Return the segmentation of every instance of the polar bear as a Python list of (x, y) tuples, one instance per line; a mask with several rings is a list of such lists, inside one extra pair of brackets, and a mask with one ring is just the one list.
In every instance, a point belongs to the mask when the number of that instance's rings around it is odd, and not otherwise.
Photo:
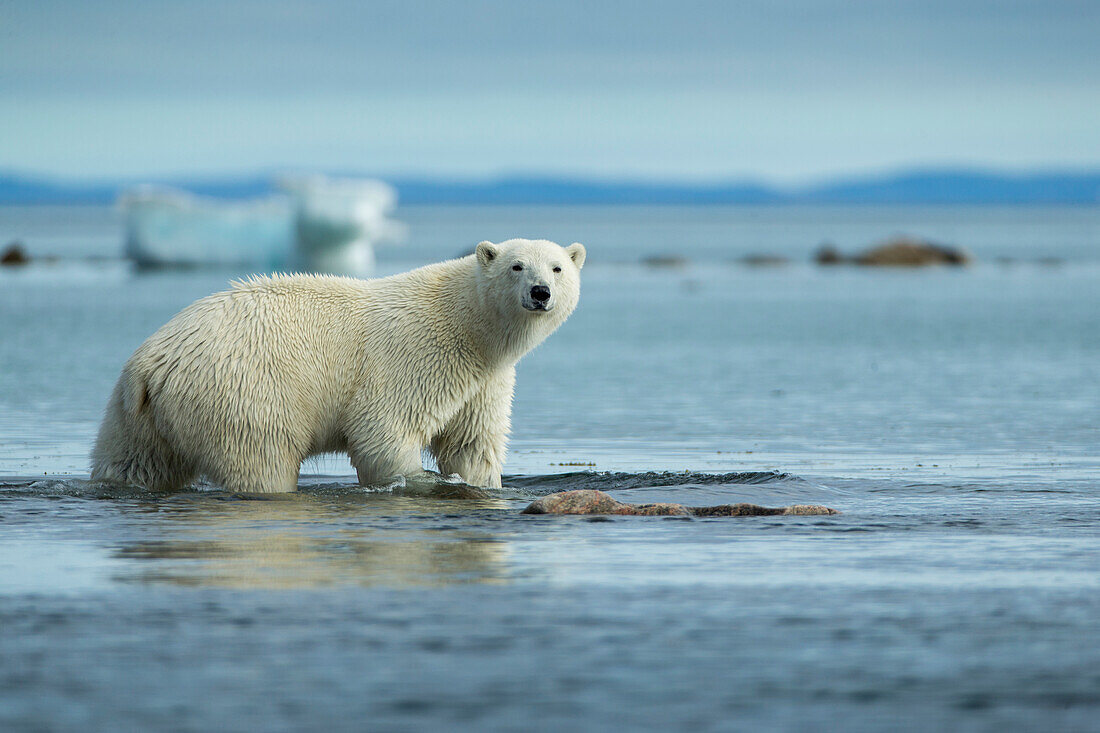
[(255, 277), (191, 304), (145, 341), (126, 363), (110, 399), (92, 455), (92, 478), (167, 490), (183, 487), (201, 475), (233, 492), (287, 492), (296, 490), (300, 463), (309, 456), (335, 451), (347, 452), (362, 484), (423, 472), (421, 452), (427, 446), (444, 474), (457, 474), (470, 484), (500, 488), (517, 361), (559, 327), (576, 308), (586, 250), (579, 242), (564, 248), (546, 240), (513, 239), (498, 244), (482, 241), (472, 255), (373, 280), (311, 275)]

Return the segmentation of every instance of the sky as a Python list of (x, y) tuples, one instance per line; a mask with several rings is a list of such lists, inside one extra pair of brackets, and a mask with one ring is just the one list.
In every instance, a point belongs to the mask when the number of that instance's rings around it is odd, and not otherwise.
[(989, 0), (850, 1), (828, 0), (505, 1), (431, 0), (0, 0), (0, 169), (69, 178), (215, 176), (291, 168), (397, 175), (465, 178), (530, 173), (610, 178), (808, 182), (833, 176), (918, 167), (958, 166), (1018, 170), (1100, 167), (1100, 2)]

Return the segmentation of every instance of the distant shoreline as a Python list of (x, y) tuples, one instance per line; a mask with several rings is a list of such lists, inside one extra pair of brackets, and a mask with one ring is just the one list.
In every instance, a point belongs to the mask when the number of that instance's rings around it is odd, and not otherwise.
[[(618, 180), (560, 176), (509, 176), (490, 179), (442, 179), (381, 176), (396, 188), (402, 205), (643, 205), (647, 206), (720, 205), (840, 205), (895, 206), (922, 205), (1100, 205), (1100, 172), (1051, 171), (1020, 174), (946, 169), (902, 172), (891, 175), (837, 178), (811, 185), (787, 188), (749, 181), (702, 182)], [(112, 204), (121, 192), (138, 182), (154, 182), (177, 187), (197, 194), (224, 199), (242, 199), (266, 196), (275, 192), (271, 175), (254, 174), (214, 179), (156, 178), (145, 180), (106, 180), (82, 183), (58, 180), (28, 174), (0, 172), (0, 205), (83, 204)]]

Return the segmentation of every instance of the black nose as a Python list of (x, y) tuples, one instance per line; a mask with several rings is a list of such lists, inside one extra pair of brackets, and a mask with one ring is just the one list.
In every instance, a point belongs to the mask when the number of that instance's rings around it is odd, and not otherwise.
[(544, 303), (550, 299), (551, 295), (550, 289), (546, 286), (538, 285), (531, 288), (531, 297), (535, 300)]

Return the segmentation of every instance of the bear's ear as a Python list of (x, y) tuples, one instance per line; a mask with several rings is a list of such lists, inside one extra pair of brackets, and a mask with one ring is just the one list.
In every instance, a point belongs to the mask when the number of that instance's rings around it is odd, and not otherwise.
[(583, 244), (578, 243), (574, 243), (566, 248), (566, 251), (578, 269), (578, 270), (583, 267), (586, 257), (586, 250)]
[(477, 260), (482, 267), (488, 266), (499, 254), (499, 247), (488, 241), (482, 241), (477, 246), (475, 251)]

